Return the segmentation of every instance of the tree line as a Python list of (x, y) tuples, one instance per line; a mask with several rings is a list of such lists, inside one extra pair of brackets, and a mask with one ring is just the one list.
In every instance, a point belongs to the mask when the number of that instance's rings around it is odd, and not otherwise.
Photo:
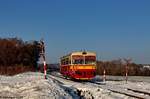
[[(38, 62), (40, 56), (41, 48), (38, 41), (23, 41), (22, 39), (16, 38), (0, 38), (0, 76), (1, 74), (6, 75), (12, 75), (20, 73), (27, 71), (36, 71), (38, 68), (37, 62)], [(103, 73), (104, 68), (106, 72), (106, 75), (114, 75), (121, 76), (125, 75), (126, 70), (125, 65), (127, 65), (123, 63), (122, 59), (117, 59), (119, 60), (107, 61), (97, 61), (97, 74), (102, 75)], [(145, 68), (141, 65), (139, 64), (131, 63), (129, 64), (128, 65), (128, 74), (134, 76), (150, 76), (150, 68)], [(42, 68), (41, 71), (43, 71)]]
[(40, 49), (38, 45), (38, 41), (23, 41), (22, 39), (16, 38), (0, 38), (0, 74), (11, 75), (27, 71), (35, 71), (37, 67), (37, 62), (40, 56)]
[[(106, 72), (106, 75), (110, 75), (121, 76), (125, 76), (126, 70), (126, 65), (128, 64), (124, 63), (123, 63), (122, 59), (116, 59), (118, 60), (108, 61), (97, 61), (97, 74), (102, 75), (103, 75), (104, 68)], [(127, 67), (128, 75), (133, 76), (150, 76), (150, 68), (144, 68), (142, 64), (129, 63)]]

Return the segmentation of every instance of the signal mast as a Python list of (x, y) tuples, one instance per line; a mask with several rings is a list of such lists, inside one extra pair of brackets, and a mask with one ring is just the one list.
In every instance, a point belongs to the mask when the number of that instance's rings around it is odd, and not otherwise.
[(44, 67), (43, 65), (44, 73), (44, 78), (47, 79), (47, 73), (46, 68), (46, 64), (45, 51), (45, 47), (44, 40), (42, 38), (40, 41), (40, 49), (41, 47), (40, 57), (44, 58), (43, 59), (43, 63)]

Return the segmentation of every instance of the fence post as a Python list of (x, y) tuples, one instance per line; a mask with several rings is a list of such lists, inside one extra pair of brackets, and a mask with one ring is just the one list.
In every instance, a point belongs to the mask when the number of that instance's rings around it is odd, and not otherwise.
[(132, 59), (130, 58), (128, 59), (124, 59), (125, 63), (126, 61), (125, 70), (126, 74), (125, 75), (126, 84), (127, 84), (128, 78), (128, 66)]
[(103, 81), (105, 84), (106, 80), (106, 73), (104, 68), (103, 75)]

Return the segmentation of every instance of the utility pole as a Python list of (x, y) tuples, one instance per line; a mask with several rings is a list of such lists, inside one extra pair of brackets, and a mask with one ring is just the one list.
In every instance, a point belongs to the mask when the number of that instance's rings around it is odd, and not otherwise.
[(45, 51), (45, 47), (44, 40), (42, 38), (40, 41), (41, 50), (40, 57), (44, 58), (43, 59), (43, 63), (44, 67), (43, 65), (44, 73), (44, 78), (47, 79), (47, 73), (46, 68), (46, 64)]
[(128, 77), (128, 66), (132, 60), (131, 58), (127, 59), (124, 59), (125, 63), (126, 61), (125, 68), (126, 73), (125, 76), (126, 83), (127, 85)]

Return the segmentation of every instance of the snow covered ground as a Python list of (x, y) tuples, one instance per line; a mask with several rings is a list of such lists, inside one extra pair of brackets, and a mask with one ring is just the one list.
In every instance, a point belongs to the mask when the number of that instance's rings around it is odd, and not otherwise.
[[(64, 79), (59, 77), (57, 77), (57, 75), (60, 76), (60, 73), (52, 73), (53, 77), (64, 84), (65, 85), (70, 86), (76, 88), (79, 92), (80, 90), (80, 96), (83, 96), (84, 98), (93, 99), (132, 99), (136, 98), (134, 97), (129, 96), (133, 94), (138, 95), (145, 98), (150, 99), (149, 95), (143, 95), (143, 93), (135, 93), (127, 89), (133, 89), (140, 90), (146, 92), (150, 92), (150, 83), (148, 82), (143, 81), (145, 80), (136, 81), (133, 79), (135, 81), (128, 81), (127, 83), (124, 81), (116, 81), (115, 78), (113, 82), (113, 80), (109, 81), (107, 81), (104, 83), (101, 81), (102, 79), (102, 75), (101, 77), (97, 77), (101, 79), (100, 81), (99, 84), (97, 84), (89, 82), (76, 82), (69, 80)], [(120, 92), (122, 93), (114, 92), (115, 91), (119, 91)], [(113, 88), (113, 91), (111, 91), (112, 90)], [(124, 93), (125, 93), (125, 94), (121, 94)], [(129, 94), (129, 95), (125, 95), (128, 94)], [(140, 94), (142, 95), (139, 95)]]
[[(20, 74), (13, 76), (0, 76), (0, 99), (134, 99), (134, 97), (130, 97), (130, 96), (114, 92), (110, 90), (108, 90), (112, 88), (118, 90), (123, 90), (126, 88), (132, 88), (146, 91), (150, 92), (150, 83), (148, 82), (141, 81), (139, 82), (135, 82), (129, 81), (126, 85), (125, 81), (106, 81), (106, 84), (103, 84), (101, 81), (100, 84), (96, 84), (89, 82), (81, 82), (64, 79), (60, 74), (61, 73), (55, 72), (51, 74), (53, 75), (47, 75), (48, 79), (44, 80), (44, 76), (42, 73), (34, 72), (28, 72), (26, 73)], [(62, 77), (57, 77), (60, 76)]]
[(67, 92), (65, 92), (65, 87), (60, 86), (59, 84), (52, 79), (48, 79), (46, 80), (44, 79), (44, 75), (42, 73), (38, 73), (28, 72), (29, 73), (20, 74), (15, 76), (9, 77), (11, 76), (0, 76), (0, 99), (19, 99), (52, 99), (66, 99), (77, 98), (79, 97), (75, 94), (72, 94), (72, 95)]

